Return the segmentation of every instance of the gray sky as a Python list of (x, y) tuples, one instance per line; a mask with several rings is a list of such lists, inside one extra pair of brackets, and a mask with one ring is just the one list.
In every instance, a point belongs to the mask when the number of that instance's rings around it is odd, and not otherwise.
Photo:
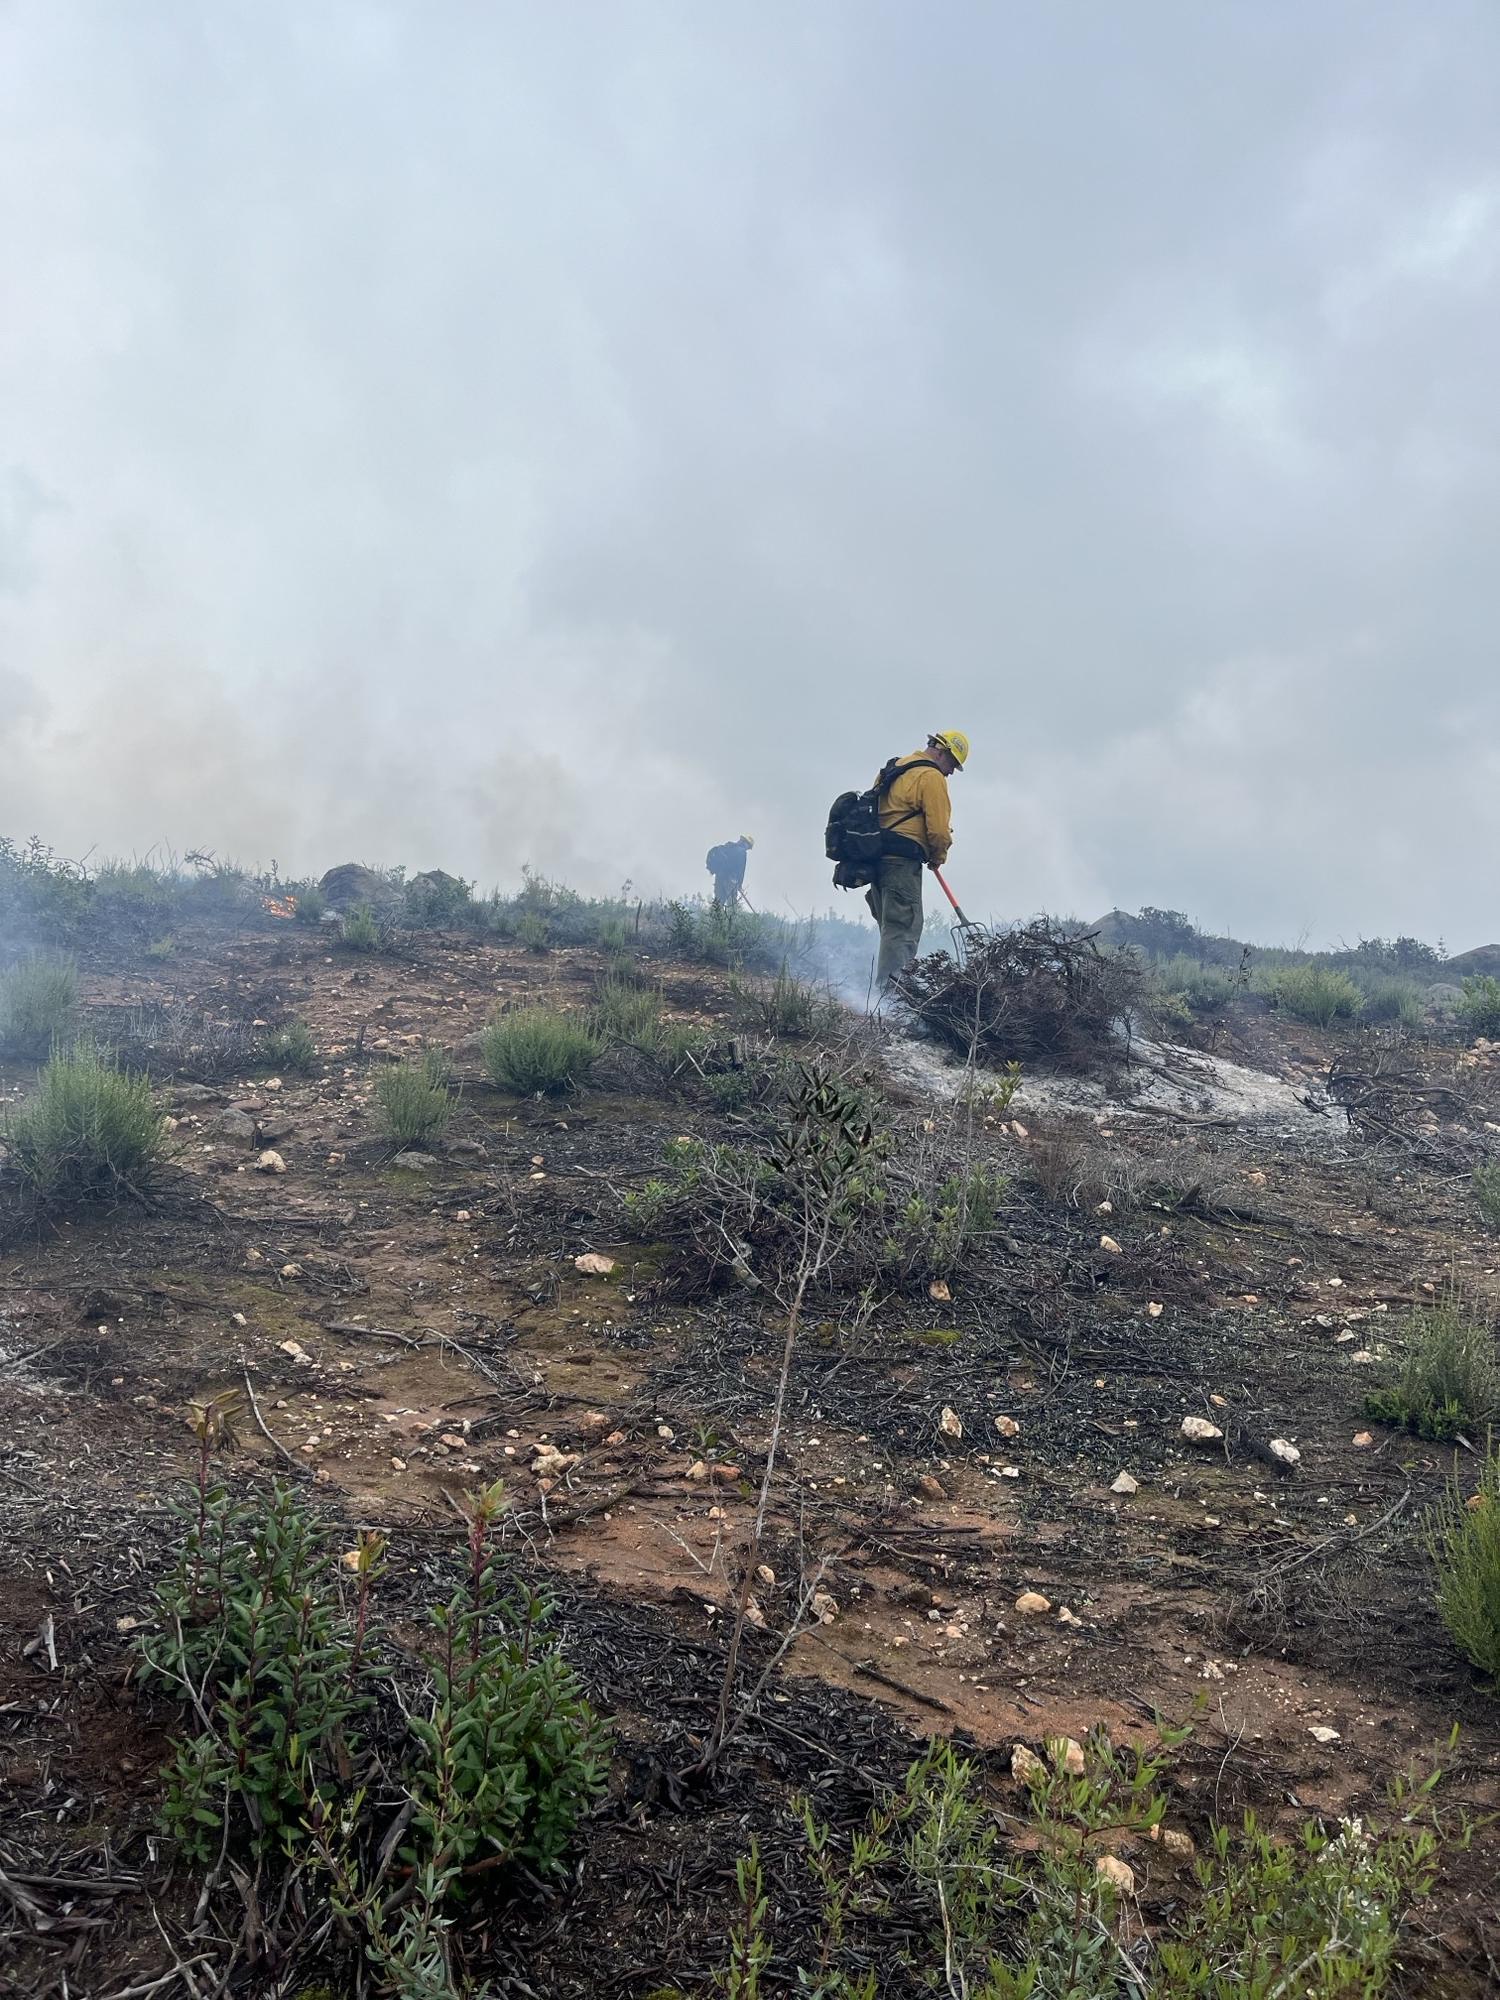
[(0, 0), (0, 828), (77, 851), (199, 845), (295, 870), (360, 857), (511, 880), (524, 860), (585, 887), (702, 888), (702, 850), (742, 828), (758, 836), (750, 891), (772, 907), (833, 902), (820, 845), (827, 799), (939, 726), (971, 733), (951, 875), (967, 905), (1000, 914), (1161, 903), (1270, 942), (1409, 930), (1457, 948), (1500, 934), (1491, 881), (1500, 816), (1500, 676), (1495, 671), (1500, 469), (1500, 11), (1488, 0), (980, 5), (902, 0), (529, 1)]

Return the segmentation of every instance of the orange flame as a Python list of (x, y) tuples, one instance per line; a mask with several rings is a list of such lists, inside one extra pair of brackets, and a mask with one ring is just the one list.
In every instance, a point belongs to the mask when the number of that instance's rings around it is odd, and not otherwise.
[(263, 909), (270, 915), (279, 919), (294, 919), (296, 912), (296, 898), (289, 894), (279, 898), (268, 896), (262, 898)]

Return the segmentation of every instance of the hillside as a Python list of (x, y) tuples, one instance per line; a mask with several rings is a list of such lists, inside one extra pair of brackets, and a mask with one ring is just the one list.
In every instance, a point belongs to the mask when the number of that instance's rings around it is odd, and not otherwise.
[[(172, 1126), (170, 1163), (145, 1188), (44, 1211), (10, 1178), (0, 1194), (5, 1507), (0, 1514), (0, 1863), (14, 1909), (0, 1952), (11, 1991), (124, 1996), (186, 1962), (185, 1991), (296, 1992), (349, 1976), (349, 1941), (299, 1903), (272, 1909), (270, 1863), (184, 1868), (157, 1831), (166, 1747), (191, 1711), (182, 1694), (132, 1685), (133, 1662), (194, 1509), (195, 1464), (262, 1513), (280, 1479), (352, 1557), (372, 1530), (386, 1539), (371, 1615), (402, 1658), (466, 1564), (465, 1495), (503, 1479), (506, 1573), (556, 1600), (552, 1632), (613, 1732), (607, 1788), (558, 1875), (472, 1904), (460, 1956), (484, 1991), (557, 1995), (705, 1990), (738, 1908), (734, 1863), (758, 1839), (782, 1969), (815, 1959), (825, 1921), (792, 1832), (798, 1791), (845, 1837), (934, 1734), (964, 1746), (1006, 1827), (1026, 1810), (1014, 1745), (1158, 1746), (1160, 1724), (1193, 1723), (1159, 1780), (1171, 1842), (1126, 1829), (1110, 1845), (1132, 1872), (1132, 1937), (1177, 1920), (1196, 1853), (1249, 1807), (1289, 1833), (1311, 1815), (1384, 1821), (1388, 1787), (1408, 1765), (1442, 1764), (1446, 1815), (1496, 1807), (1500, 1711), (1438, 1622), (1421, 1516), (1453, 1479), (1472, 1485), (1476, 1444), (1424, 1441), (1367, 1419), (1364, 1394), (1393, 1373), (1406, 1318), (1455, 1284), (1488, 1303), (1496, 1260), (1463, 1165), (1500, 1121), (1496, 1052), (1257, 1017), (1226, 1051), (1155, 1051), (1085, 1090), (1027, 1075), (1012, 1104), (899, 1035), (770, 981), (629, 947), (532, 949), (457, 929), (403, 930), (366, 952), (255, 905), (154, 955), (104, 934), (79, 938), (81, 1023), (147, 1069)], [(810, 1277), (766, 1177), (799, 1100), (801, 1146), (818, 1146), (824, 1110), (796, 1097), (807, 1069), (847, 1079), (892, 1139), (860, 1169), (927, 1198), (934, 1214), (845, 1231)], [(1445, 1846), (1437, 1884), (1402, 1934), (1405, 1991), (1482, 1992), (1495, 1957), (1493, 1825)], [(581, 1089), (538, 1099), (496, 1085), (480, 1034), (492, 1012), (538, 1001), (573, 1018), (605, 1005), (606, 1043)], [(425, 1048), (447, 1052), (457, 1110), (431, 1144), (403, 1144), (380, 1129), (380, 1078)], [(766, 1476), (790, 1298), (800, 1303), (774, 1471)], [(36, 1061), (0, 1067), (12, 1103), (36, 1088)], [(873, 1964), (887, 1934), (863, 1916), (850, 1932)], [(966, 1187), (961, 1223), (941, 1225), (939, 1187)], [(891, 1964), (882, 1994), (927, 1990)]]

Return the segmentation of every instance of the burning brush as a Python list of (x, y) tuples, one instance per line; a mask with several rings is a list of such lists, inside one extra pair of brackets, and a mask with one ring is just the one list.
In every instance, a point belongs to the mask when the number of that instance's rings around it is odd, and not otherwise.
[(275, 918), (287, 920), (295, 919), (297, 907), (297, 898), (290, 894), (279, 896), (263, 896), (262, 907), (265, 912)]

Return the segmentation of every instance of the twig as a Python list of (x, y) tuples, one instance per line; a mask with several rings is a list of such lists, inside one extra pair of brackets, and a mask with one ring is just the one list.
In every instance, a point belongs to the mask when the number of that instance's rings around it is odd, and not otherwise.
[(312, 1477), (309, 1469), (300, 1463), (271, 1431), (263, 1418), (247, 1368), (241, 1371), (254, 1419), (262, 1434), (289, 1467), (300, 1477)]

